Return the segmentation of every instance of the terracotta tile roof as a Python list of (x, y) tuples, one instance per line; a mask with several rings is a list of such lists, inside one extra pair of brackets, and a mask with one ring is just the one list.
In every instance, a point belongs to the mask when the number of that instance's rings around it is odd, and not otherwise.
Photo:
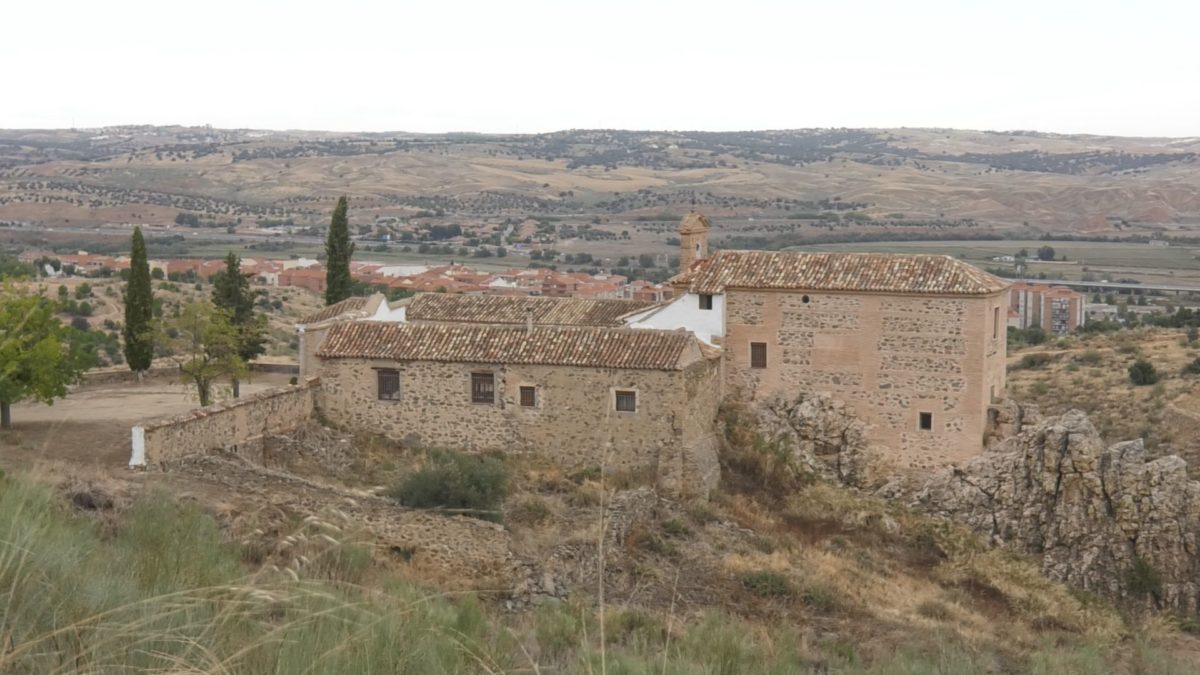
[(365, 307), (368, 298), (362, 297), (351, 297), (322, 309), (304, 317), (297, 322), (304, 325), (316, 323), (361, 310)]
[(693, 267), (674, 278), (673, 283), (688, 286), (692, 293), (721, 293), (727, 288), (830, 291), (850, 291), (913, 294), (985, 295), (1003, 291), (1008, 283), (973, 266), (949, 256), (916, 254), (775, 252), (771, 251), (720, 251), (709, 258), (698, 261)]
[(622, 326), (622, 316), (653, 306), (652, 302), (611, 299), (535, 297), (531, 296), (457, 295), (434, 293), (417, 295), (408, 306), (405, 317), (410, 321), (484, 323), (493, 324), (524, 324), (530, 313), (535, 324), (589, 326)]
[(689, 332), (675, 331), (581, 327), (538, 326), (529, 331), (525, 327), (470, 324), (431, 324), (364, 322), (345, 322), (333, 325), (316, 355), (326, 359), (358, 358), (403, 361), (432, 361), (495, 364), (577, 366), (619, 369), (678, 370), (685, 366), (686, 355), (699, 355), (698, 340)]

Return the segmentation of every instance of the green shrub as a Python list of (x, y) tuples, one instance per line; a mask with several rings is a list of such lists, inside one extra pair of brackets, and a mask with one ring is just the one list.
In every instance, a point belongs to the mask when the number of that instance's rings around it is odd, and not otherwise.
[(1136, 556), (1132, 566), (1125, 571), (1125, 582), (1127, 591), (1137, 597), (1149, 597), (1157, 601), (1162, 593), (1162, 579), (1158, 571), (1144, 558)]
[(501, 459), (495, 457), (470, 455), (457, 452), (433, 451), (429, 465), (408, 475), (387, 491), (386, 495), (403, 505), (415, 508), (438, 509), (462, 513), (486, 520), (501, 521), (500, 508), (507, 492), (508, 471)]
[(1155, 384), (1158, 380), (1158, 374), (1153, 364), (1146, 360), (1139, 358), (1128, 369), (1130, 380), (1134, 386), (1143, 386)]
[(1200, 375), (1200, 357), (1197, 357), (1183, 369), (1183, 374), (1196, 375)]
[(778, 573), (767, 570), (756, 570), (741, 573), (736, 577), (745, 589), (756, 596), (767, 598), (785, 598), (792, 595), (792, 587), (787, 578)]
[(541, 523), (549, 519), (552, 514), (546, 501), (537, 497), (528, 497), (516, 503), (509, 509), (507, 520), (512, 523), (531, 524)]
[(1056, 360), (1056, 357), (1047, 353), (1038, 352), (1023, 355), (1019, 362), (1011, 366), (1009, 370), (1035, 369), (1039, 369)]
[(1095, 366), (1100, 364), (1103, 360), (1103, 356), (1099, 351), (1092, 349), (1083, 352), (1074, 358), (1077, 363), (1089, 366)]
[(669, 536), (677, 538), (690, 538), (693, 534), (692, 530), (684, 523), (678, 519), (671, 519), (662, 523), (662, 531)]

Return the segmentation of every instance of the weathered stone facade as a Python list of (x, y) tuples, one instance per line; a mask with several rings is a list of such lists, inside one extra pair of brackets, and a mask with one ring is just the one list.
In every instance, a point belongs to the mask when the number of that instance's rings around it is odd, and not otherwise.
[[(952, 296), (727, 289), (726, 294), (726, 332), (723, 342), (727, 395), (755, 400), (777, 394), (815, 393), (848, 402), (866, 424), (870, 442), (890, 449), (884, 463), (898, 469), (929, 469), (969, 458), (982, 449), (989, 404), (1004, 392), (1006, 327), (1003, 319), (1004, 293), (980, 296)], [(766, 367), (751, 367), (751, 343), (765, 343)], [(922, 412), (927, 415), (928, 429), (922, 428)]]
[[(415, 445), (485, 451), (538, 453), (570, 469), (601, 467), (610, 472), (649, 473), (665, 488), (677, 494), (706, 494), (719, 478), (713, 425), (720, 392), (718, 360), (701, 358), (679, 370), (654, 370), (422, 361), (401, 362), (378, 359), (324, 359), (319, 407), (329, 421), (354, 429), (371, 431)], [(492, 373), (495, 381), (495, 403), (472, 403), (471, 373)], [(378, 368), (393, 369), (399, 373), (400, 393), (396, 400), (379, 400), (377, 384)], [(617, 412), (614, 403), (616, 390), (637, 392), (636, 412)], [(520, 405), (521, 386), (536, 387), (536, 404), (530, 407)]]
[(318, 378), (309, 378), (300, 384), (265, 391), (227, 403), (215, 404), (180, 415), (145, 422), (132, 428), (132, 445), (131, 466), (159, 466), (191, 456), (204, 454), (215, 449), (236, 451), (253, 457), (261, 452), (263, 436), (289, 430), (301, 425), (312, 417), (319, 383)]

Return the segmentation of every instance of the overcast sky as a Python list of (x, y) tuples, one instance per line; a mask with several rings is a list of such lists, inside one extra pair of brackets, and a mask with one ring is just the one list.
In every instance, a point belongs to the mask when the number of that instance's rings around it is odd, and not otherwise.
[(1151, 0), (878, 0), (673, 2), (610, 0), (340, 1), (206, 0), (4, 0), (0, 15), (0, 127), (86, 127), (128, 123), (185, 124), (284, 129), (535, 132), (572, 128), (687, 129), (717, 130), (820, 127), (938, 127), (1200, 137), (1200, 2)]

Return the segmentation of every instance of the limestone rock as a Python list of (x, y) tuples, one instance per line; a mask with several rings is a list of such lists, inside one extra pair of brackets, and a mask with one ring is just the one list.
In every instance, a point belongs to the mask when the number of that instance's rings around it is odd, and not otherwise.
[[(1148, 587), (1150, 599), (1155, 605), (1195, 611), (1200, 603), (1200, 550), (1197, 539), (1200, 528), (1200, 482), (1188, 480), (1185, 461), (1173, 455), (1148, 461), (1141, 439), (1106, 446), (1085, 413), (1077, 410), (1030, 426), (965, 464), (936, 473), (915, 496), (915, 508), (958, 521), (991, 538), (994, 543), (1019, 549), (1040, 557), (1044, 573), (1051, 578), (1110, 597), (1145, 600)], [(1147, 571), (1161, 582), (1146, 582)]]
[(801, 466), (819, 476), (852, 486), (861, 487), (870, 482), (873, 453), (870, 449), (863, 424), (844, 403), (825, 396), (803, 393), (795, 396), (777, 395), (759, 402), (754, 409), (756, 428), (765, 441), (775, 446), (790, 449)]

